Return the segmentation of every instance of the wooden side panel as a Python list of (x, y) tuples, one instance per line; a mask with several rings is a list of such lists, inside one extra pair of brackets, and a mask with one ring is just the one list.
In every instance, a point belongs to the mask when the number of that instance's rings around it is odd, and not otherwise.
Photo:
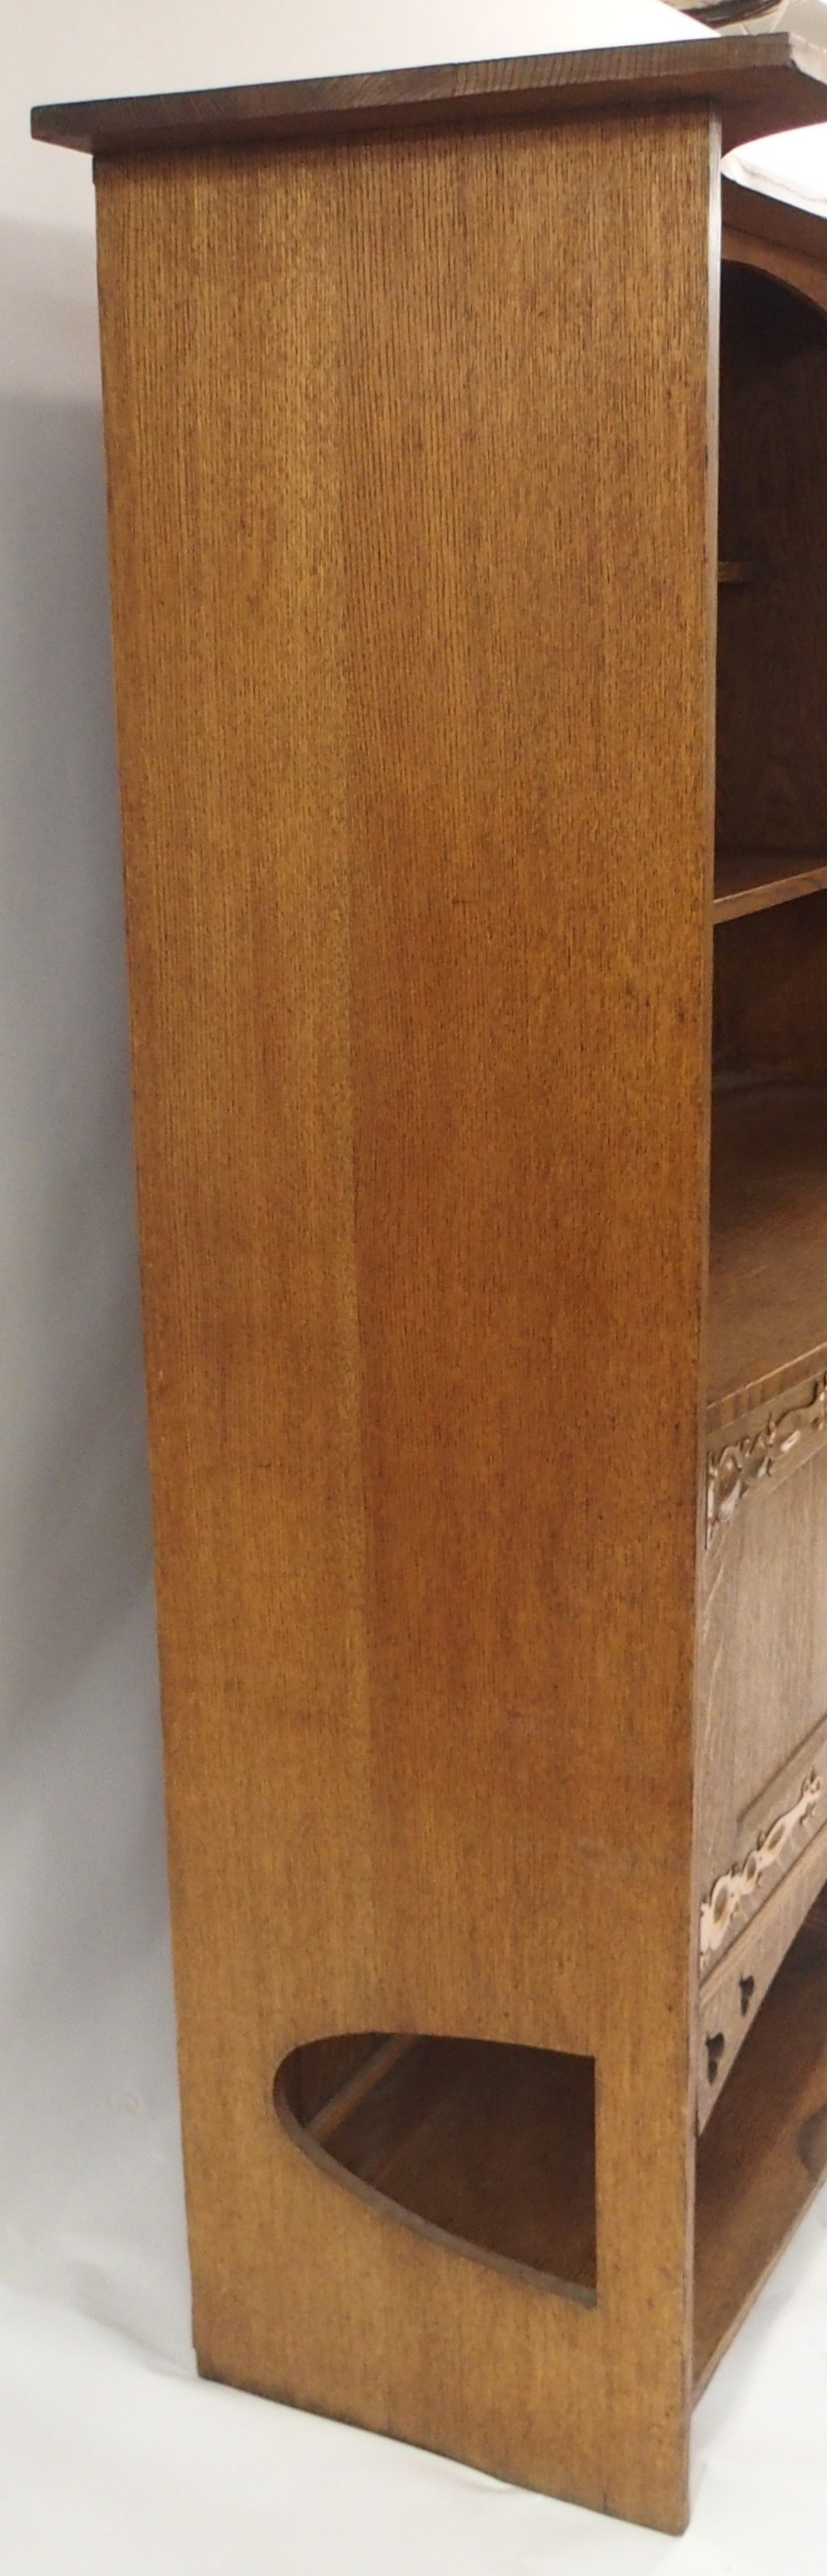
[[(710, 911), (710, 180), (716, 136), (700, 113), (105, 165), (98, 186), (115, 630), (133, 1013), (136, 1118), (189, 2216), (201, 2367), (669, 2529), (685, 2519), (689, 2347), (693, 1659), (706, 1212)], [(310, 2164), (274, 2120), (272, 2077), (288, 2049), (319, 2036), (406, 2029), (592, 2054), (597, 2066), (598, 2305), (592, 2312), (379, 2218)]]

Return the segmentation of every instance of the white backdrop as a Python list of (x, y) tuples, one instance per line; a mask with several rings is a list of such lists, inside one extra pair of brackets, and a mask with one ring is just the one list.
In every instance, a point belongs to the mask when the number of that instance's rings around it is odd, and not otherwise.
[[(659, 2567), (668, 2545), (489, 2485), (449, 2466), (171, 2376), (192, 2371), (167, 1920), (156, 1671), (132, 1179), (116, 788), (111, 703), (90, 163), (28, 142), (32, 101), (215, 84), (697, 32), (658, 0), (387, 0), (307, 0), (289, 13), (256, 0), (5, 0), (0, 46), (0, 1267), (0, 2061), (0, 2538), (5, 2576), (64, 2570), (246, 2570), (278, 2564), (410, 2569), (603, 2568)], [(698, 2454), (706, 2503), (681, 2550), (685, 2570), (780, 2569), (793, 2481), (801, 2513), (827, 2506), (827, 2245), (817, 2209), (701, 2410)], [(773, 183), (795, 187), (788, 157)]]

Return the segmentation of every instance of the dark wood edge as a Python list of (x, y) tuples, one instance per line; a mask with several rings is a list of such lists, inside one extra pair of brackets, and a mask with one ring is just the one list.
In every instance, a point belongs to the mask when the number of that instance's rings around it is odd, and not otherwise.
[(787, 36), (704, 40), (388, 72), (254, 87), (34, 107), (30, 121), (33, 138), (100, 155), (276, 141), (321, 141), (353, 134), (447, 124), (533, 117), (564, 118), (581, 112), (642, 111), (705, 104), (722, 112), (724, 150), (772, 132), (821, 119), (820, 87), (827, 81), (827, 54)]
[(827, 221), (825, 217), (788, 204), (725, 177), (722, 182), (722, 213), (724, 226), (737, 233), (748, 234), (777, 246), (823, 261), (827, 260)]

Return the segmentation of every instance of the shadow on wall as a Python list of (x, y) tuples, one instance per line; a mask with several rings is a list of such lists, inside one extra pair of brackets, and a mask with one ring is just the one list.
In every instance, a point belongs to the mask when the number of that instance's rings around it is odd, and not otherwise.
[(0, 554), (3, 606), (0, 634), (0, 826), (4, 847), (0, 957), (0, 1302), (5, 1379), (0, 1560), (3, 1719), (13, 1728), (62, 1687), (71, 1686), (91, 1649), (147, 1583), (150, 1555), (130, 1121), (121, 882), (111, 692), (102, 441), (98, 401), (57, 400), (15, 389), (0, 395)]
[(188, 2297), (171, 1989), (131, 1133), (122, 899), (113, 721), (93, 242), (90, 238), (0, 224), (0, 1556), (0, 2054), (4, 2069), (0, 2156), (0, 2276), (100, 2315), (188, 2366)]

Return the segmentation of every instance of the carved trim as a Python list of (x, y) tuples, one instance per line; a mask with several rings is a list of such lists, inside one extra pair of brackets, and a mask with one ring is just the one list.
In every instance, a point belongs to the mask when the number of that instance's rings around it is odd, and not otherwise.
[(768, 1478), (772, 1477), (803, 1442), (808, 1455), (827, 1433), (827, 1371), (816, 1379), (809, 1398), (778, 1416), (772, 1411), (761, 1426), (707, 1459), (706, 1542), (709, 1546), (718, 1530), (729, 1526), (740, 1503)]
[(825, 1792), (821, 1774), (815, 1768), (804, 1782), (798, 1802), (767, 1827), (743, 1862), (737, 1862), (715, 1882), (709, 1897), (702, 1902), (700, 1920), (700, 1950), (701, 1970), (720, 1948), (741, 1908), (758, 1893), (765, 1872), (780, 1861), (797, 1827), (808, 1825)]
[[(698, 2080), (697, 2125), (701, 2133), (755, 2020), (773, 1979), (827, 1880), (827, 1822), (815, 1832), (719, 1958), (712, 1960), (698, 1991)], [(723, 2038), (723, 2051), (716, 2050), (714, 2042)]]

